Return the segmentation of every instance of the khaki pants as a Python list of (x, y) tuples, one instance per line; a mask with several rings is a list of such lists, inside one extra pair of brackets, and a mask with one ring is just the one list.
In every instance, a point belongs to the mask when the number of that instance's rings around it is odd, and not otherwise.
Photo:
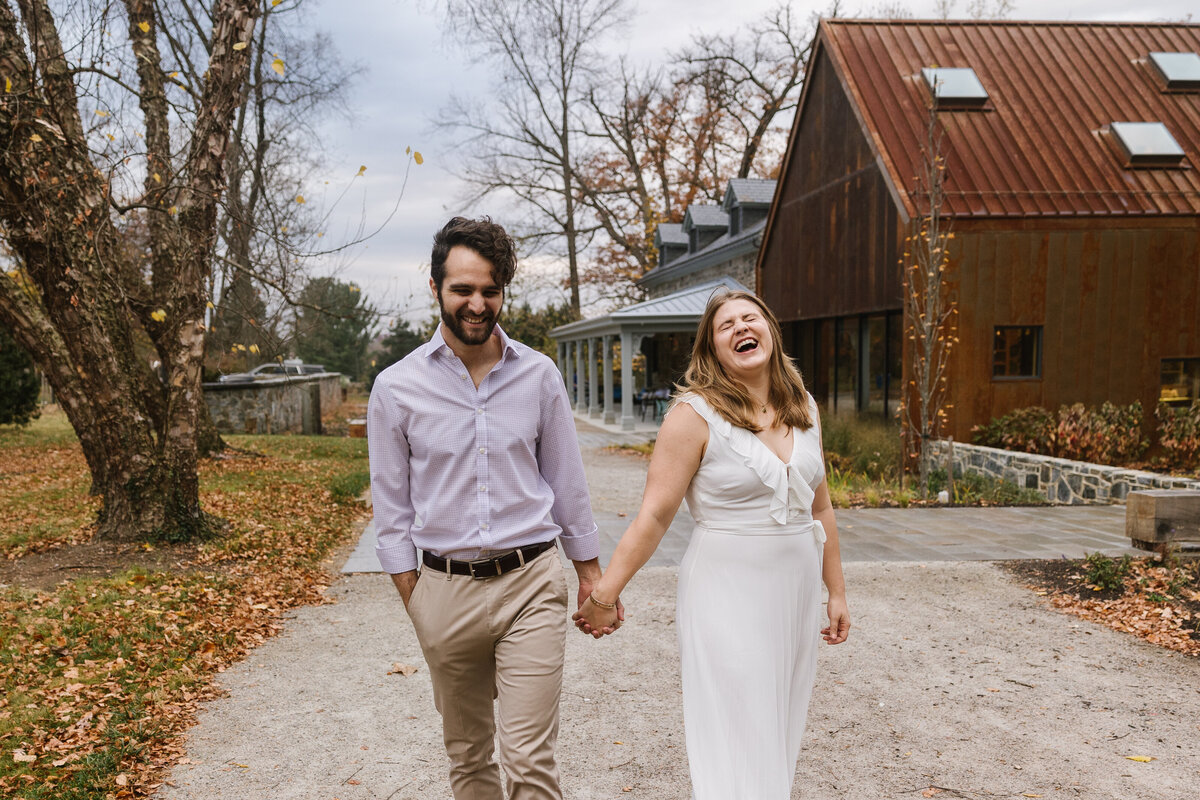
[(509, 800), (561, 800), (555, 755), (567, 622), (567, 587), (556, 549), (552, 548), (518, 570), (481, 581), (424, 568), (410, 598), (409, 613), (431, 674), (435, 704), (443, 719), (444, 742), (451, 762), (450, 780), (455, 800), (503, 800), (499, 771), (492, 758), (497, 727), (492, 700), (498, 701), (500, 760), (506, 771)]

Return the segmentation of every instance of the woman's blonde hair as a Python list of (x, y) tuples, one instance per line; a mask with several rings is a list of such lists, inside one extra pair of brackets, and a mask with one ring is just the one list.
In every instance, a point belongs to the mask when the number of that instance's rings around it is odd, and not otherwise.
[(746, 300), (757, 306), (767, 323), (772, 340), (772, 351), (769, 363), (769, 402), (776, 408), (778, 421), (783, 425), (808, 430), (814, 423), (802, 377), (790, 358), (783, 351), (781, 329), (775, 316), (759, 297), (746, 291), (719, 291), (710, 298), (699, 324), (690, 363), (682, 382), (677, 387), (676, 397), (685, 393), (695, 393), (704, 399), (709, 406), (732, 424), (756, 433), (763, 429), (755, 420), (754, 402), (742, 384), (728, 376), (717, 357), (714, 341), (714, 317), (723, 305), (734, 300)]

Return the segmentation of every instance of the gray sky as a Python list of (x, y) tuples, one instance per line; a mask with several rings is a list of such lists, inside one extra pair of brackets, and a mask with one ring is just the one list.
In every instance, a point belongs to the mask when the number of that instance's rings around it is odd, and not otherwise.
[[(314, 187), (309, 201), (337, 195), (362, 164), (368, 167), (331, 215), (326, 241), (343, 241), (362, 222), (369, 231), (382, 225), (400, 193), (407, 164), (406, 146), (421, 152), (426, 163), (412, 166), (397, 212), (378, 235), (320, 268), (358, 283), (372, 302), (391, 308), (410, 306), (410, 318), (427, 318), (427, 266), (432, 234), (447, 218), (463, 210), (457, 202), (464, 192), (451, 175), (457, 156), (430, 123), (450, 93), (468, 97), (484, 95), (487, 88), (486, 72), (469, 64), (465, 55), (442, 37), (439, 13), (429, 0), (320, 0), (313, 21), (328, 30), (346, 60), (366, 68), (349, 92), (355, 119), (325, 126), (329, 185)], [(760, 17), (777, 4), (776, 0), (652, 0), (639, 3), (626, 37), (610, 49), (647, 63), (665, 63), (668, 52), (685, 44), (694, 33), (734, 29)], [(1121, 0), (1017, 0), (1010, 19), (1155, 21), (1184, 19), (1195, 8), (1194, 0), (1151, 0), (1143, 5)], [(845, 1), (848, 16), (879, 16), (868, 12), (881, 3)], [(934, 17), (932, 0), (907, 3), (917, 17)], [(826, 1), (797, 0), (795, 9), (804, 13), (829, 7)], [(505, 208), (482, 204), (471, 213), (488, 213), (503, 223)], [(956, 16), (965, 16), (966, 0), (957, 0)]]

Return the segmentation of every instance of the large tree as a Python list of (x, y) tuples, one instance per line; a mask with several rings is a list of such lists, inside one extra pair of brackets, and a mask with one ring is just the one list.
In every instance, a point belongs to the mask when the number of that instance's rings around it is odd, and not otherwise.
[(314, 0), (286, 0), (280, 3), (264, 2), (254, 41), (250, 75), (235, 115), (233, 136), (227, 164), (228, 187), (218, 226), (217, 259), (209, 292), (216, 305), (211, 321), (207, 362), (210, 367), (243, 369), (237, 355), (256, 350), (248, 365), (283, 356), (289, 348), (285, 339), (286, 321), (305, 283), (308, 263), (323, 247), (320, 212), (303, 196), (320, 162), (321, 145), (318, 123), (331, 115), (347, 114), (344, 91), (357, 70), (344, 67), (326, 32), (313, 32), (305, 17)]
[[(20, 278), (0, 277), (0, 319), (41, 367), (80, 440), (97, 491), (103, 498), (99, 533), (105, 537), (192, 536), (208, 527), (199, 502), (197, 461), (208, 279), (232, 121), (247, 77), (258, 4), (252, 0), (212, 0), (208, 2), (126, 0), (118, 4), (82, 4), (58, 13), (46, 0), (6, 0), (0, 6), (0, 160), (0, 233), (13, 254)], [(182, 13), (202, 21), (204, 62), (181, 80), (185, 55), (164, 22)], [(116, 134), (102, 127), (118, 116)], [(64, 31), (79, 41), (63, 42)]]
[[(719, 203), (730, 177), (773, 177), (779, 168), (791, 113), (797, 104), (819, 16), (800, 16), (789, 3), (780, 4), (742, 30), (718, 35), (696, 34), (665, 69), (637, 69), (619, 61), (589, 97), (591, 147), (576, 161), (575, 176), (585, 205), (604, 235), (598, 240), (582, 278), (601, 295), (622, 303), (639, 298), (634, 282), (658, 263), (653, 241), (658, 223), (681, 221), (688, 205), (695, 202)], [(824, 15), (835, 16), (839, 7), (835, 0)]]
[(458, 135), (465, 160), (460, 176), (472, 186), (477, 198), (494, 194), (516, 199), (526, 214), (514, 231), (530, 249), (540, 245), (566, 259), (571, 309), (578, 316), (581, 305), (579, 289), (580, 258), (594, 228), (585, 221), (575, 169), (583, 139), (581, 113), (585, 112), (587, 95), (600, 75), (602, 39), (625, 18), (624, 0), (447, 0), (449, 29), (460, 41), (494, 67), (496, 78), (487, 101), (456, 99), (444, 110), (442, 124)]

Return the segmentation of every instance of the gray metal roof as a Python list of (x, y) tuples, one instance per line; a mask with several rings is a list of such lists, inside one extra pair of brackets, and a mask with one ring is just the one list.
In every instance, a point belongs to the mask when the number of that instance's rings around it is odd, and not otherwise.
[(762, 219), (732, 236), (727, 232), (718, 237), (701, 250), (681, 256), (664, 265), (658, 266), (650, 271), (636, 282), (640, 287), (655, 286), (664, 281), (680, 277), (720, 263), (727, 262), (745, 253), (756, 252), (760, 248), (762, 234), (766, 225), (766, 219)]
[(683, 223), (683, 230), (687, 231), (693, 228), (728, 228), (729, 222), (728, 213), (719, 206), (706, 204), (692, 204), (687, 209)]
[(728, 276), (698, 284), (668, 295), (632, 305), (605, 316), (582, 320), (557, 327), (550, 332), (551, 337), (560, 340), (572, 340), (587, 336), (610, 335), (626, 330), (635, 330), (646, 332), (694, 331), (712, 294), (720, 288), (739, 291), (749, 291), (746, 287)]
[(688, 247), (688, 235), (684, 232), (682, 223), (662, 223), (656, 228), (655, 235), (655, 246), (660, 249), (665, 245), (674, 245)]
[(736, 178), (729, 181), (723, 202), (723, 208), (728, 209), (735, 205), (770, 205), (774, 196), (776, 185), (776, 181), (772, 179), (760, 179)]

